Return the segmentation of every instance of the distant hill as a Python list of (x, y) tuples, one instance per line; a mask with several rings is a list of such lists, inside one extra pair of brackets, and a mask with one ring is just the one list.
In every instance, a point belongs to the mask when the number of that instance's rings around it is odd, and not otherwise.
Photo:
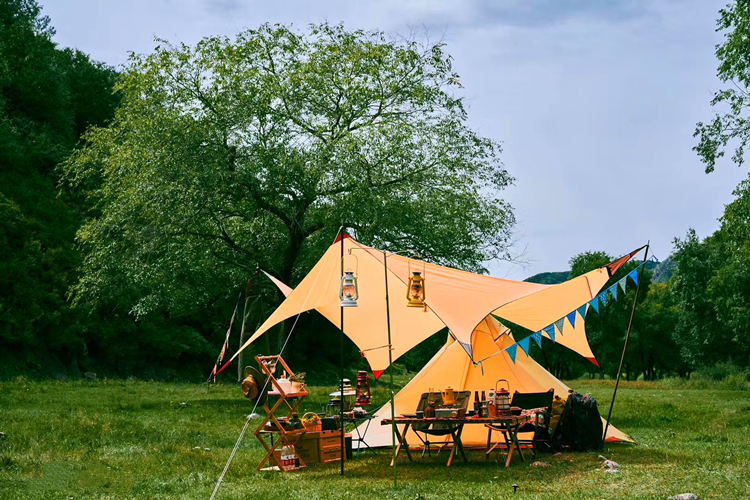
[[(649, 260), (646, 265), (646, 269), (654, 272), (654, 282), (664, 283), (668, 282), (672, 275), (674, 264), (668, 259), (662, 262)], [(545, 272), (534, 275), (523, 281), (541, 284), (558, 284), (568, 280), (570, 271), (561, 271), (559, 272)]]
[(543, 284), (558, 284), (567, 281), (570, 273), (569, 271), (564, 271), (560, 272), (547, 272), (539, 273), (528, 278), (523, 281), (534, 283)]

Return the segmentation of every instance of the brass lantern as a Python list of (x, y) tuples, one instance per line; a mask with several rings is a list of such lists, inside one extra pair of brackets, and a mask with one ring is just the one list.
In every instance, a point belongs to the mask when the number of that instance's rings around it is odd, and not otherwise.
[(414, 271), (409, 279), (407, 291), (407, 298), (408, 300), (407, 307), (419, 307), (421, 308), (425, 306), (424, 302), (425, 298), (425, 281), (421, 271)]
[(340, 296), (341, 302), (341, 307), (357, 307), (357, 301), (359, 297), (357, 282), (357, 278), (351, 270), (347, 270), (341, 280)]

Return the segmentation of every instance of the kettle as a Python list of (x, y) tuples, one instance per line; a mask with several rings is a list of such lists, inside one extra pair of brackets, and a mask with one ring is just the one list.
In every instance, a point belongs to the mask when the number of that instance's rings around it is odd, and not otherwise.
[(449, 386), (448, 388), (441, 392), (444, 406), (452, 406), (456, 401), (456, 394), (454, 389)]

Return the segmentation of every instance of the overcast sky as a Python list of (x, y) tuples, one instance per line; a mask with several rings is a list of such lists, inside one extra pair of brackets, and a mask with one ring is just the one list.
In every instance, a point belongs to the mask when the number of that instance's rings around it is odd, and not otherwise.
[(716, 77), (714, 47), (722, 37), (714, 31), (719, 10), (728, 0), (523, 0), (483, 1), (391, 0), (362, 2), (326, 0), (309, 1), (193, 0), (40, 0), (57, 31), (56, 40), (61, 46), (75, 47), (115, 67), (126, 63), (128, 51), (147, 53), (154, 48), (153, 36), (191, 44), (208, 35), (230, 35), (265, 22), (294, 24), (302, 30), (311, 22), (343, 22), (350, 28), (376, 29), (405, 34), (412, 28), (427, 29), (435, 39), (443, 38), (464, 84), (472, 128), (504, 144), (503, 162), (518, 182), (504, 194), (517, 210), (517, 236), (529, 262), (525, 267), (495, 263), (489, 267), (495, 275), (519, 280), (541, 271), (567, 270), (570, 257), (586, 250), (604, 250), (618, 257), (651, 239), (654, 254), (663, 261), (673, 249), (672, 240), (692, 227), (703, 237), (715, 230), (724, 205), (732, 200), (731, 191), (747, 173), (726, 161), (708, 176), (691, 148), (697, 143), (692, 136), (696, 121), (711, 119), (710, 98), (722, 86)]

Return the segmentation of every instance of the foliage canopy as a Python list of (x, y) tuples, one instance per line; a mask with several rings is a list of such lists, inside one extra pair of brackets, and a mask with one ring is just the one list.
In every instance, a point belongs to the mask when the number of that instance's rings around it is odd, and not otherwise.
[(63, 167), (68, 181), (88, 194), (94, 217), (79, 231), (78, 239), (87, 252), (82, 277), (74, 292), (78, 301), (117, 297), (138, 315), (162, 306), (177, 311), (183, 306), (206, 303), (243, 279), (259, 265), (291, 283), (298, 279), (332, 241), (341, 225), (353, 229), (360, 241), (390, 250), (417, 249), (426, 259), (478, 271), (485, 260), (506, 256), (513, 215), (510, 207), (497, 194), (513, 181), (499, 160), (500, 145), (471, 131), (462, 99), (454, 95), (461, 85), (441, 44), (422, 46), (413, 41), (391, 41), (379, 32), (347, 31), (343, 26), (322, 24), (302, 33), (275, 24), (243, 32), (233, 40), (223, 37), (206, 38), (194, 46), (160, 43), (152, 55), (134, 56), (116, 88), (124, 100), (111, 125), (88, 132), (85, 145)]

